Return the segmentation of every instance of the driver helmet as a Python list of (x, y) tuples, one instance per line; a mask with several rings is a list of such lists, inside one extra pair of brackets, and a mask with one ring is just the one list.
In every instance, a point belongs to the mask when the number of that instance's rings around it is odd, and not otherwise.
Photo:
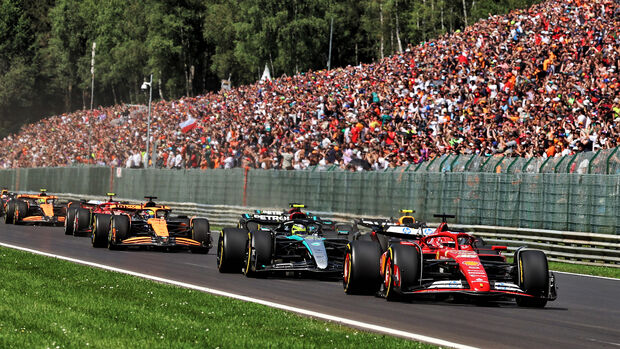
[(292, 228), (291, 229), (291, 234), (295, 235), (300, 234), (305, 234), (307, 231), (306, 227), (302, 224), (293, 224)]
[(145, 218), (149, 219), (151, 218), (155, 218), (155, 211), (150, 209), (145, 211)]
[(40, 198), (37, 200), (39, 204), (45, 204), (46, 202), (46, 198)]

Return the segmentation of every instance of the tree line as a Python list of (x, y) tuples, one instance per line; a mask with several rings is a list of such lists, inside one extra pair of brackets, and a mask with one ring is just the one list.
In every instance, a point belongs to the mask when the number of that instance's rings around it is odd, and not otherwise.
[(16, 131), (21, 124), (51, 115), (90, 107), (92, 74), (91, 70), (92, 46), (95, 41), (93, 106), (123, 103), (144, 103), (147, 97), (140, 89), (140, 85), (149, 74), (153, 73), (153, 96), (157, 99), (172, 99), (219, 89), (221, 79), (229, 79), (234, 86), (253, 82), (259, 79), (266, 64), (270, 68), (272, 76), (323, 69), (328, 66), (330, 33), (333, 29), (330, 67), (336, 67), (371, 62), (400, 51), (409, 44), (415, 44), (464, 27), (489, 14), (505, 13), (511, 9), (530, 6), (534, 0), (207, 0), (0, 0), (0, 136)]

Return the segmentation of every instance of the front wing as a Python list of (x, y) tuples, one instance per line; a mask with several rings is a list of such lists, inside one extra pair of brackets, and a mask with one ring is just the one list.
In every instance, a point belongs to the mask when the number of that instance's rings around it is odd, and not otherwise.
[(117, 244), (117, 246), (147, 246), (167, 248), (173, 248), (177, 247), (186, 248), (209, 248), (212, 246), (204, 246), (199, 242), (195, 240), (189, 238), (177, 237), (169, 237), (147, 236), (138, 236), (136, 237), (131, 237), (124, 240)]
[[(511, 282), (489, 281), (490, 291), (483, 291), (475, 290), (464, 280), (440, 280), (424, 283), (419, 286), (415, 286), (405, 290), (395, 287), (395, 291), (403, 295), (441, 294), (463, 294), (471, 296), (476, 296), (493, 298), (514, 297), (529, 297), (534, 298), (535, 296), (527, 293), (516, 284)], [(551, 272), (549, 285), (548, 300), (555, 300), (557, 296), (556, 292), (555, 277)]]
[(305, 272), (324, 275), (329, 274), (336, 276), (342, 275), (343, 271), (343, 263), (334, 262), (328, 263), (327, 267), (323, 269), (318, 268), (314, 262), (299, 261), (297, 262), (288, 262), (276, 263), (261, 266), (256, 269), (256, 273), (265, 272), (275, 273), (286, 272)]
[(57, 225), (62, 224), (66, 221), (64, 216), (43, 216), (35, 215), (33, 216), (28, 216), (21, 218), (19, 218), (18, 223), (23, 224), (42, 224)]

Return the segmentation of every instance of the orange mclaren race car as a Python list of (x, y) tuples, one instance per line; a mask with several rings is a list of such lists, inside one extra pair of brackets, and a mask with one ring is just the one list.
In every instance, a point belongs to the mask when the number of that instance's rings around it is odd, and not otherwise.
[(20, 194), (9, 200), (6, 205), (5, 223), (20, 224), (39, 224), (60, 225), (64, 224), (67, 207), (66, 203), (58, 203), (58, 196), (47, 195), (46, 189), (41, 189), (40, 194), (36, 195), (32, 194)]
[(93, 215), (92, 231), (91, 235), (93, 247), (107, 247), (113, 249), (124, 247), (149, 247), (160, 248), (168, 250), (178, 248), (187, 248), (196, 253), (207, 253), (212, 245), (209, 221), (204, 218), (181, 216), (172, 217), (170, 207), (156, 204), (152, 201), (157, 197), (145, 197), (149, 201), (143, 204), (116, 204), (111, 214), (99, 213)]

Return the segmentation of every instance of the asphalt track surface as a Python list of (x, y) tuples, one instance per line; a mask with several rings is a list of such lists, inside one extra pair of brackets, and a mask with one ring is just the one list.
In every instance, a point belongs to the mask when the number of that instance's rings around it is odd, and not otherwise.
[(465, 303), (421, 301), (403, 302), (390, 302), (371, 296), (345, 296), (340, 282), (287, 278), (249, 279), (240, 274), (222, 274), (217, 271), (215, 249), (211, 250), (208, 255), (198, 255), (183, 251), (169, 253), (157, 251), (139, 251), (135, 250), (113, 251), (92, 248), (88, 238), (65, 236), (62, 228), (52, 227), (6, 225), (0, 222), (0, 242), (82, 260), (229, 292), (314, 311), (441, 339), (465, 345), (487, 348), (620, 348), (620, 280), (614, 280), (556, 273), (558, 288), (558, 300), (548, 303), (544, 309), (521, 308), (510, 302), (482, 306)]

